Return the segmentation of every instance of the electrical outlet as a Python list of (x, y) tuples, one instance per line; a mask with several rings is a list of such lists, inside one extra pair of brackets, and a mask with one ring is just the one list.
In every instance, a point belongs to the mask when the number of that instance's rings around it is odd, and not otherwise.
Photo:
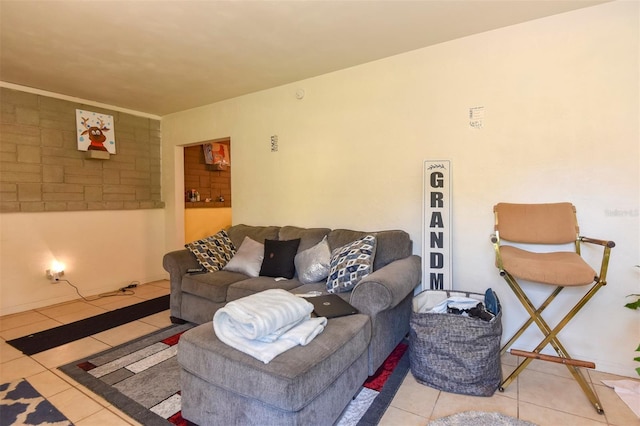
[(53, 271), (49, 269), (47, 270), (46, 271), (46, 277), (53, 283), (58, 283), (60, 280), (60, 276), (64, 275), (64, 271)]
[(273, 135), (270, 139), (271, 145), (271, 152), (277, 152), (278, 150), (278, 137), (277, 135)]

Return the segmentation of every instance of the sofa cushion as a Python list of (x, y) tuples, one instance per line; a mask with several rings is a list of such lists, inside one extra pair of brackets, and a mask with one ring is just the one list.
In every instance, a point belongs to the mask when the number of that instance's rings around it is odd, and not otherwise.
[(247, 236), (242, 243), (233, 257), (223, 269), (227, 271), (236, 272), (252, 277), (258, 277), (264, 256), (264, 244), (258, 242)]
[(303, 251), (315, 245), (323, 239), (330, 232), (330, 228), (303, 228), (292, 226), (284, 226), (279, 229), (278, 238), (280, 240), (290, 240), (300, 238), (300, 244), (298, 248), (298, 252)]
[(184, 333), (180, 339), (178, 351), (178, 360), (182, 368), (212, 384), (246, 397), (261, 401), (265, 404), (287, 411), (299, 411), (320, 394), (351, 366), (367, 349), (371, 333), (369, 316), (357, 314), (329, 320), (324, 331), (305, 346), (297, 346), (281, 354), (266, 364), (223, 343), (216, 337), (211, 323), (201, 325)]
[(222, 270), (211, 273), (190, 275), (190, 274), (184, 275), (182, 279), (182, 290), (186, 293), (192, 294), (217, 303), (222, 303), (226, 301), (227, 297), (227, 290), (230, 284), (247, 279), (247, 275)]
[(327, 281), (327, 290), (331, 293), (337, 293), (346, 292), (352, 290), (360, 280), (372, 272), (372, 267), (376, 250), (376, 238), (372, 235), (367, 235), (359, 239), (336, 249), (332, 253), (331, 258), (329, 275)]
[(376, 236), (377, 243), (375, 259), (374, 258), (373, 271), (377, 270), (392, 262), (412, 255), (412, 242), (408, 233), (400, 230), (390, 230), (375, 232), (367, 232), (341, 229), (337, 229), (329, 232), (328, 239), (330, 249), (333, 250), (346, 244), (370, 234)]
[(223, 229), (214, 235), (186, 244), (185, 247), (196, 256), (198, 263), (210, 272), (218, 271), (224, 267), (234, 255), (236, 251), (235, 247), (225, 231)]
[(242, 224), (229, 227), (226, 231), (236, 248), (240, 247), (246, 236), (258, 242), (263, 243), (265, 239), (278, 239), (278, 233), (280, 228), (276, 226), (253, 226)]
[(269, 289), (278, 288), (286, 290), (290, 290), (300, 286), (300, 282), (295, 279), (276, 280), (274, 277), (264, 277), (261, 276), (238, 281), (229, 286), (227, 290), (227, 302), (228, 302), (260, 292)]
[(296, 255), (294, 260), (295, 268), (299, 281), (303, 284), (313, 283), (326, 279), (329, 273), (330, 268), (331, 254), (327, 240), (325, 235), (321, 241), (314, 246), (300, 252)]
[(266, 239), (264, 245), (264, 258), (260, 270), (259, 276), (278, 277), (283, 277), (289, 279), (294, 277), (295, 271), (294, 259), (298, 250), (300, 238), (289, 240), (274, 240)]

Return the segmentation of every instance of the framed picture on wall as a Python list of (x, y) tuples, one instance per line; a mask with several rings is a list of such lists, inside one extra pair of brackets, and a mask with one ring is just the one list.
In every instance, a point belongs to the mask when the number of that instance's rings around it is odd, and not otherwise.
[(203, 145), (204, 155), (205, 159), (205, 163), (209, 165), (214, 165), (223, 168), (230, 165), (229, 154), (229, 149), (228, 145), (220, 143), (207, 143)]
[(116, 146), (113, 116), (104, 114), (77, 109), (76, 112), (77, 132), (78, 150), (83, 151), (103, 151), (112, 154), (116, 154)]

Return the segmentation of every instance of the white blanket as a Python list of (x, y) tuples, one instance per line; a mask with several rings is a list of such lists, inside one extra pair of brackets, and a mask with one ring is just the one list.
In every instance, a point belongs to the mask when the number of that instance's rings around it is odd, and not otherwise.
[(327, 321), (325, 317), (315, 318), (309, 317), (314, 307), (311, 303), (282, 289), (271, 289), (230, 302), (224, 307), (216, 311), (213, 320), (213, 327), (219, 339), (225, 343), (265, 363), (270, 362), (274, 357), (295, 346), (307, 344), (323, 331)]

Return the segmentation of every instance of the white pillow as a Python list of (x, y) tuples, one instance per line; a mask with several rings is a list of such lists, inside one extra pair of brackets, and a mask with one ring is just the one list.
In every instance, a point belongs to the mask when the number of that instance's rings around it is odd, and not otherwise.
[(303, 284), (318, 282), (327, 278), (330, 268), (331, 252), (327, 240), (326, 235), (318, 244), (297, 254), (294, 258), (295, 268), (298, 275), (298, 280)]
[(264, 244), (258, 242), (246, 236), (236, 253), (231, 259), (223, 268), (223, 270), (241, 273), (251, 277), (258, 277), (264, 257)]

